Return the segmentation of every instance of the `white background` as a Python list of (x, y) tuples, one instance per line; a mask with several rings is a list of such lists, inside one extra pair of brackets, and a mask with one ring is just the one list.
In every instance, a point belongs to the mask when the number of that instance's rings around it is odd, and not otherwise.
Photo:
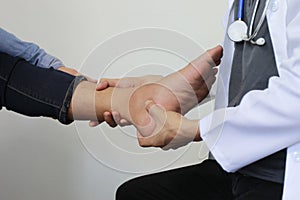
[[(112, 36), (124, 31), (146, 27), (156, 27), (169, 29), (180, 32), (196, 41), (206, 49), (222, 42), (223, 32), (221, 22), (226, 6), (226, 1), (212, 0), (192, 0), (188, 1), (170, 0), (126, 0), (122, 1), (112, 0), (108, 1), (98, 0), (28, 0), (24, 1), (18, 0), (1, 0), (0, 15), (0, 26), (25, 40), (35, 42), (52, 54), (63, 60), (66, 65), (79, 69), (84, 60), (92, 49), (97, 45)], [(0, 113), (0, 200), (112, 200), (117, 187), (126, 180), (142, 174), (126, 173), (112, 169), (94, 159), (86, 150), (80, 141), (74, 124), (68, 126), (64, 126), (53, 120), (40, 118), (32, 119), (8, 112), (4, 108)], [(172, 168), (198, 162), (205, 157), (198, 154), (202, 144), (192, 144), (181, 158), (167, 168)], [(156, 166), (161, 160), (155, 159), (144, 164)], [(211, 106), (207, 106), (200, 109), (202, 115), (206, 114)], [(122, 157), (122, 161), (126, 166), (126, 157)], [(104, 126), (102, 127), (108, 132), (112, 130)], [(133, 143), (134, 147), (138, 149), (137, 143)], [(104, 152), (108, 155), (114, 157), (108, 152)], [(176, 157), (176, 152), (171, 154)]]

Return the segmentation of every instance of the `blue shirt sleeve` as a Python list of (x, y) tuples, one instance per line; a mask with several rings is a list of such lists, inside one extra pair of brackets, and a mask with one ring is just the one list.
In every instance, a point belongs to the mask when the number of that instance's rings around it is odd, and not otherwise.
[(22, 41), (12, 34), (6, 31), (0, 27), (0, 52), (2, 52), (15, 57), (19, 57), (24, 59), (29, 62), (29, 63), (37, 66), (43, 68), (48, 68), (52, 67), (56, 69), (61, 66), (64, 66), (62, 62), (58, 59), (48, 54), (36, 44)]

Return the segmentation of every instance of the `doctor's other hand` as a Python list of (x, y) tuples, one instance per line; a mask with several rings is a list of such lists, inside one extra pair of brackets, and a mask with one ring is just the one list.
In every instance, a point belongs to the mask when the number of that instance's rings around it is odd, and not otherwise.
[(160, 75), (145, 75), (147, 76), (133, 77), (127, 77), (119, 79), (116, 79), (102, 78), (96, 88), (97, 92), (98, 91), (108, 88), (107, 87), (129, 88), (138, 87), (142, 85), (150, 83), (154, 83), (162, 79), (164, 77)]
[(201, 139), (199, 129), (199, 125), (198, 120), (190, 120), (186, 118), (180, 114), (173, 111), (167, 111), (160, 105), (156, 104), (152, 101), (146, 101), (146, 109), (148, 112), (151, 119), (151, 123), (154, 124), (154, 127), (152, 135), (145, 137), (141, 135), (138, 135), (138, 141), (140, 146), (145, 147), (159, 147), (165, 150), (174, 149), (184, 146), (193, 141), (200, 141)]

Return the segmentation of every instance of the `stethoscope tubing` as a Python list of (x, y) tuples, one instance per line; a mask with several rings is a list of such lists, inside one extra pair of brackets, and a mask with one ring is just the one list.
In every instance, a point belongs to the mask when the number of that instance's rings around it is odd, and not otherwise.
[[(256, 27), (253, 33), (252, 34), (254, 23), (258, 9), (259, 4), (260, 0), (256, 0), (255, 6), (253, 12), (250, 23), (249, 28), (249, 32), (247, 33), (247, 37), (242, 40), (247, 41), (251, 41), (255, 38), (259, 31), (264, 21), (267, 11), (268, 8), (270, 3), (270, 0), (266, 0), (266, 2), (265, 7), (262, 14), (257, 26)], [(243, 21), (244, 11), (244, 6), (245, 0), (239, 0), (238, 11), (237, 15), (238, 20)]]
[(243, 19), (244, 9), (244, 0), (240, 0), (239, 2), (238, 11), (238, 20), (242, 20)]

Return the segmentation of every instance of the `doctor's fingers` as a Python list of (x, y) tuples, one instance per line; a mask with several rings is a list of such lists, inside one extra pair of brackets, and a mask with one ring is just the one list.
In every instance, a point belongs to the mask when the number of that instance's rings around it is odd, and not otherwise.
[(115, 111), (112, 111), (111, 114), (112, 118), (115, 122), (116, 124), (122, 127), (122, 126), (126, 126), (131, 125), (133, 124), (131, 123), (125, 119), (122, 118), (119, 112)]
[(104, 78), (100, 79), (99, 83), (96, 87), (96, 90), (99, 91), (106, 89), (108, 87), (116, 87), (117, 84), (120, 79), (113, 79)]
[(158, 141), (155, 136), (151, 135), (152, 136), (144, 137), (138, 130), (137, 133), (138, 142), (140, 146), (145, 148), (152, 147), (157, 147), (162, 148), (164, 146), (162, 142), (158, 142)]
[(155, 147), (162, 148), (167, 145), (165, 140), (161, 137), (157, 137), (156, 135), (145, 137), (144, 137), (140, 135), (138, 138), (138, 142), (140, 146), (145, 148), (150, 147)]
[[(178, 131), (177, 129), (176, 133), (170, 142), (169, 142), (163, 147), (161, 148), (164, 150), (168, 150), (172, 149), (175, 150), (181, 147), (185, 146), (193, 141), (196, 136), (196, 134), (194, 135), (186, 134), (181, 131), (180, 132), (181, 126), (179, 126)], [(183, 124), (182, 126), (184, 126)]]
[(105, 121), (109, 126), (113, 128), (117, 126), (118, 125), (116, 121), (114, 119), (112, 115), (112, 113), (111, 113), (107, 111), (108, 112), (104, 112), (103, 115), (103, 117)]
[(120, 114), (118, 113), (120, 112), (113, 111), (111, 112), (107, 111), (103, 113), (103, 117), (105, 122), (111, 127), (113, 128), (119, 125), (120, 126), (125, 126), (130, 125), (132, 124), (125, 119), (121, 118)]
[[(110, 112), (104, 112), (103, 115), (104, 120), (109, 126), (113, 128), (117, 126), (117, 124), (116, 123), (112, 117)], [(95, 127), (101, 124), (101, 122), (97, 121), (90, 121), (89, 124), (90, 127)]]
[(99, 125), (100, 123), (97, 121), (89, 121), (89, 126), (91, 127), (95, 127)]
[(152, 134), (152, 135), (145, 137), (144, 137), (138, 132), (137, 131), (138, 137), (138, 141), (140, 146), (143, 147), (157, 147), (163, 149), (163, 150), (178, 149), (178, 148), (183, 146), (192, 141), (190, 138), (188, 141), (182, 141), (182, 138), (178, 137), (176, 137), (177, 131), (171, 131), (168, 129), (161, 129), (160, 131)]
[[(121, 125), (121, 127), (130, 125), (132, 124), (125, 119), (121, 119), (121, 117), (117, 118), (117, 119), (113, 117), (112, 113), (108, 112), (106, 112), (103, 114), (104, 120), (109, 126), (113, 128), (119, 125), (120, 127)], [(100, 124), (101, 124), (100, 122), (96, 121), (90, 121), (89, 124), (90, 127), (95, 127), (99, 125)], [(118, 113), (117, 115), (119, 115)]]
[(153, 101), (149, 100), (145, 102), (146, 109), (151, 117), (155, 122), (164, 123), (166, 119), (166, 111), (163, 107), (159, 105), (154, 103)]
[(100, 82), (96, 88), (96, 90), (102, 90), (108, 87), (128, 88), (130, 88), (135, 87), (141, 85), (142, 85), (143, 81), (144, 81), (143, 77), (124, 77), (126, 78), (116, 79), (102, 78), (100, 81)]
[[(151, 120), (152, 133), (146, 137), (144, 137), (144, 134), (138, 134), (138, 137), (139, 145), (143, 147), (158, 147), (162, 148), (163, 147), (168, 143), (169, 143), (168, 136), (168, 126), (164, 127), (166, 124), (166, 119), (167, 117), (165, 109), (151, 101), (147, 101), (146, 104), (146, 108), (150, 116)], [(140, 133), (140, 131), (137, 132)]]

